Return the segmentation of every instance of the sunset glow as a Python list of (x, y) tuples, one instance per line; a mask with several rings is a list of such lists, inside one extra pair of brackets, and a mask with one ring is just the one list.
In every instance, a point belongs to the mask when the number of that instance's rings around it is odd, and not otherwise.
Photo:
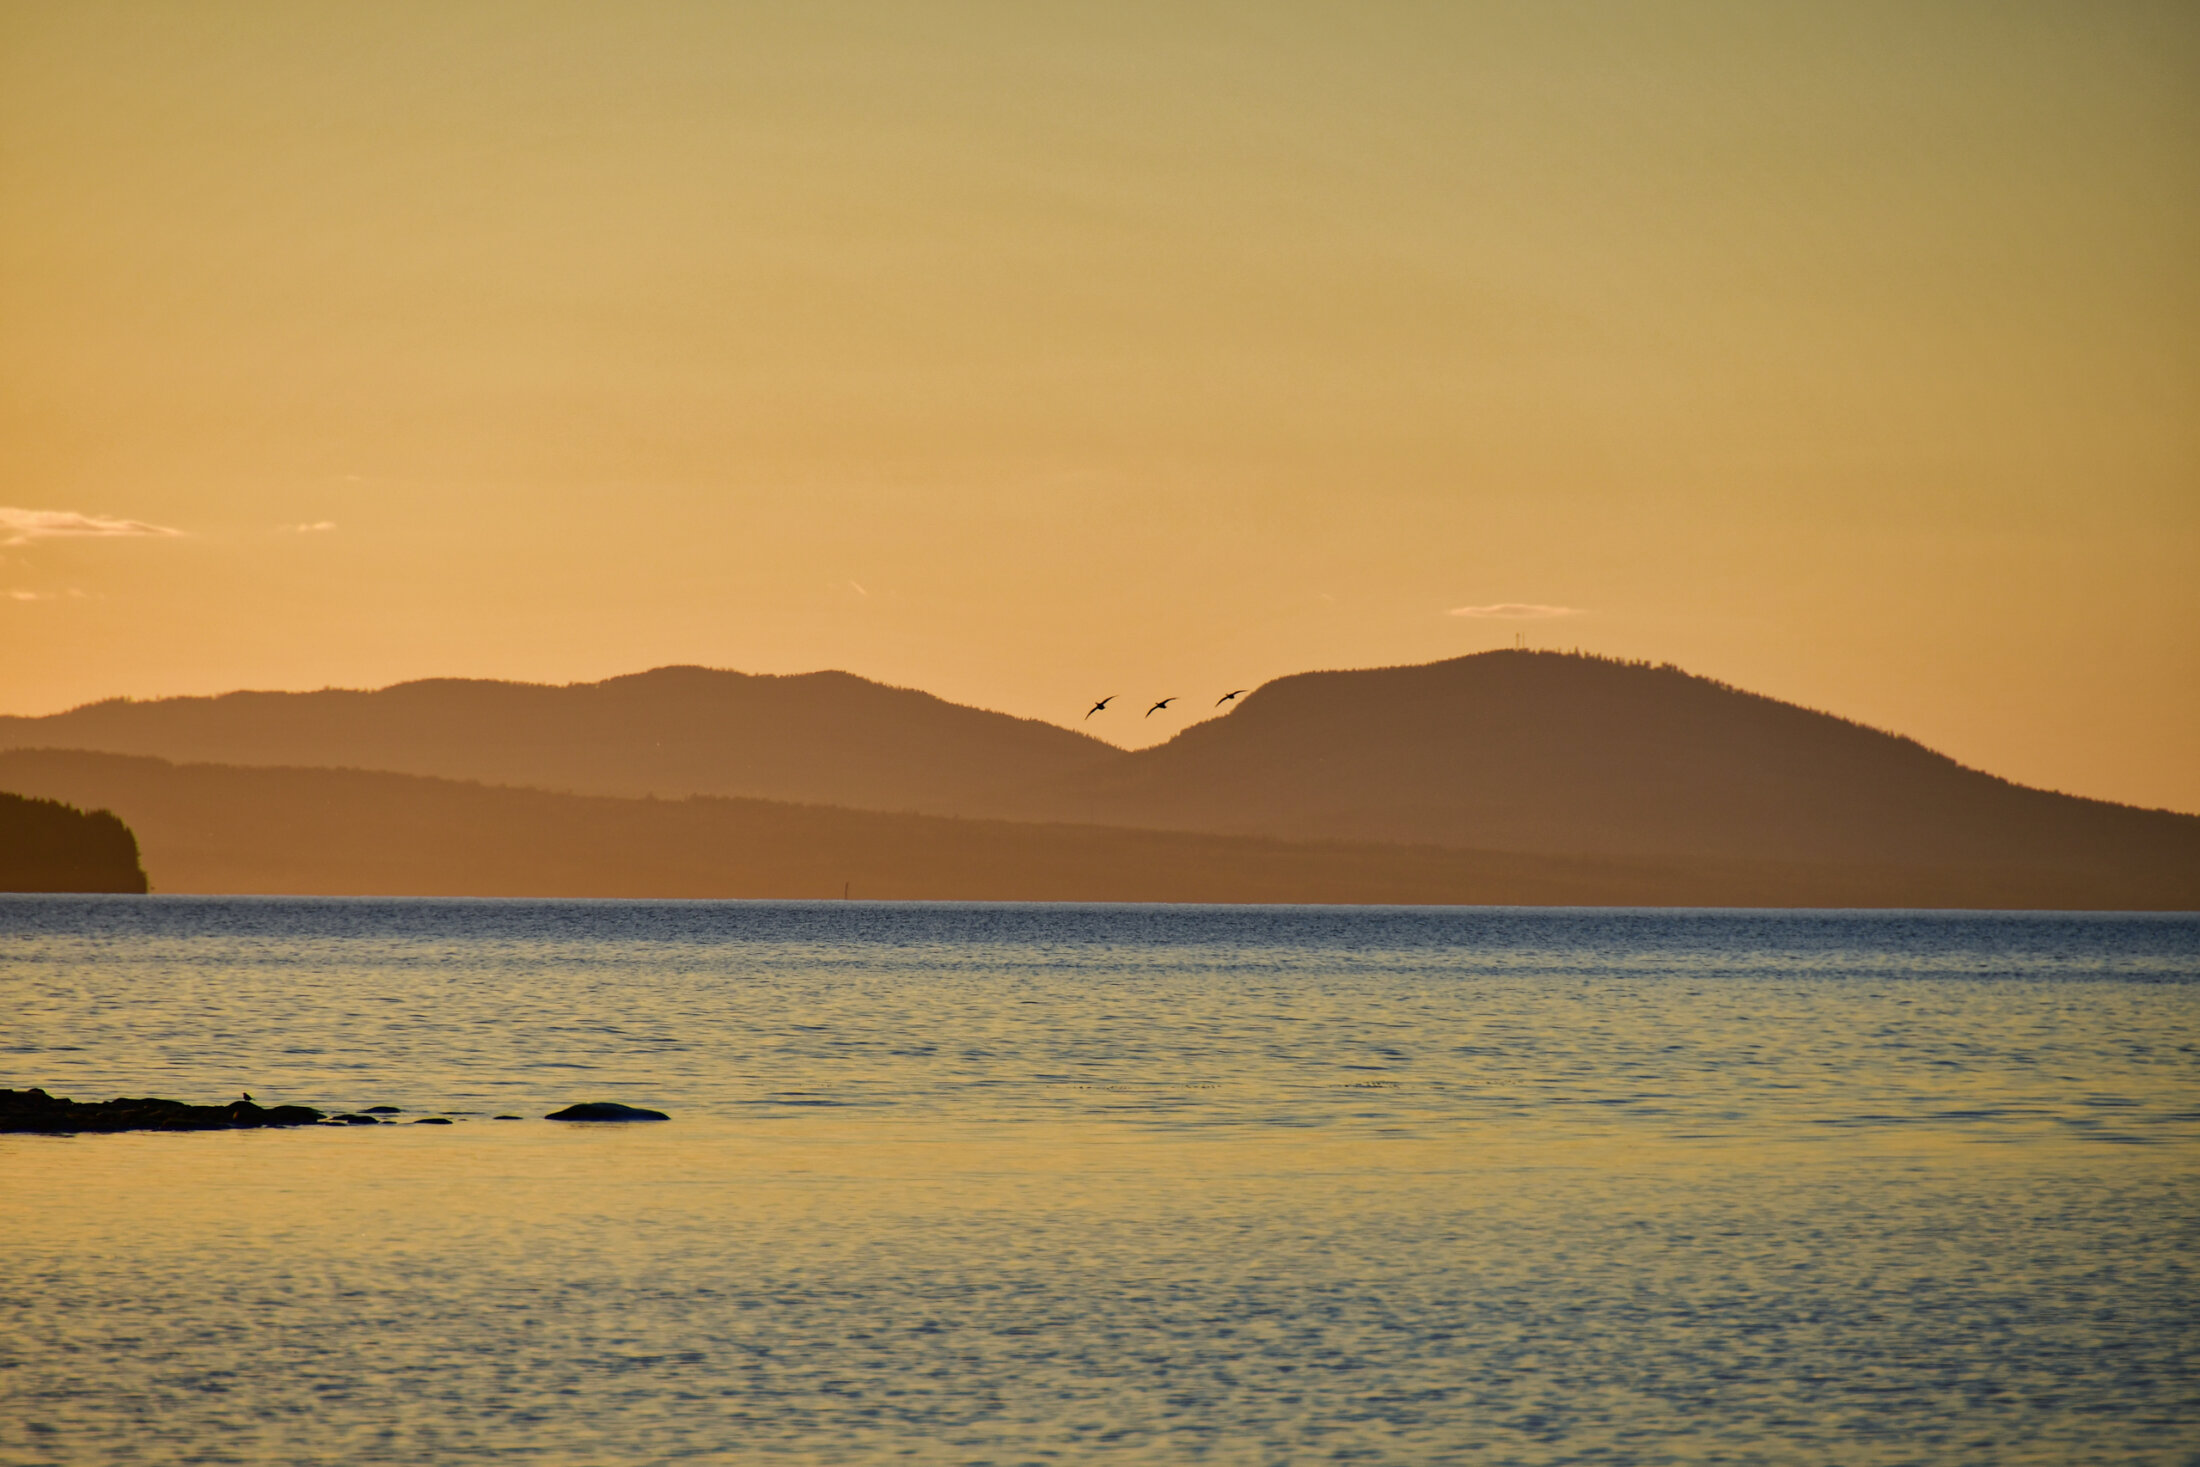
[[(767, 673), (833, 668), (1067, 726), (1105, 692), (1243, 688), (1297, 670), (1421, 662), (1516, 641), (1658, 660), (1903, 733), (2010, 779), (2119, 800), (2200, 811), (2200, 185), (2200, 23), (2187, 5), (1481, 6), (165, 4), (83, 2), (0, 7), (0, 506), (0, 712), (45, 713), (101, 697), (383, 684), (434, 674), (571, 682), (681, 662)], [(1182, 728), (1169, 713), (1105, 736), (1152, 743)]]

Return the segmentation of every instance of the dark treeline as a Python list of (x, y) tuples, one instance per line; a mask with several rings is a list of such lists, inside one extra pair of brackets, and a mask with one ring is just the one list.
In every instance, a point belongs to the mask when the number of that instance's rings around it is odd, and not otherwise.
[(716, 797), (663, 800), (571, 795), (369, 771), (169, 764), (158, 759), (50, 750), (0, 753), (0, 780), (129, 811), (166, 892), (688, 898), (863, 898), (876, 899), (1583, 905), (2189, 908), (2200, 904), (2193, 868), (2060, 869), (2019, 862), (1789, 862), (1698, 856), (1595, 857), (943, 817)]
[(0, 891), (56, 893), (68, 892), (143, 893), (150, 889), (131, 828), (109, 810), (85, 811), (59, 801), (0, 792)]

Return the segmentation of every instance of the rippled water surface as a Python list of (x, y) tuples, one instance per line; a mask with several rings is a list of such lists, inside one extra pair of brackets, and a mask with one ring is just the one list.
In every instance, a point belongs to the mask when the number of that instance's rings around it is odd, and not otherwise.
[[(2199, 1462), (2200, 919), (2023, 915), (0, 898), (0, 1083), (85, 1098), (142, 1093), (452, 1116), (455, 1126), (0, 1140), (0, 1463), (1276, 1462)], [(671, 1124), (588, 1127), (539, 1119), (581, 1098), (661, 1107)]]

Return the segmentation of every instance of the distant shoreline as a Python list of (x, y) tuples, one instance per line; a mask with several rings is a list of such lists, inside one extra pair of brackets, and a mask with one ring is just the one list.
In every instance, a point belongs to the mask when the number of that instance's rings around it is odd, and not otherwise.
[(503, 895), (372, 893), (181, 892), (124, 893), (56, 892), (0, 892), (0, 902), (65, 901), (173, 904), (266, 903), (401, 903), (508, 906), (709, 908), (713, 906), (874, 910), (1080, 908), (1306, 911), (1445, 911), (1538, 914), (1608, 914), (1773, 916), (1786, 913), (1798, 916), (2054, 918), (2059, 915), (2087, 919), (2168, 919), (2200, 917), (2200, 907), (1942, 906), (1898, 905), (1766, 905), (1454, 902), (1259, 902), (1079, 899), (758, 897)]
[(136, 832), (153, 886), (176, 893), (681, 899), (835, 899), (1213, 903), (2027, 910), (2200, 910), (2200, 818), (2029, 789), (1960, 765), (1914, 741), (1658, 664), (1543, 652), (1493, 652), (1417, 666), (1300, 674), (1271, 681), (1160, 746), (1129, 753), (1087, 736), (833, 673), (774, 678), (681, 667), (562, 688), (443, 679), (380, 690), (101, 703), (44, 719), (0, 719), (0, 788), (113, 811)]

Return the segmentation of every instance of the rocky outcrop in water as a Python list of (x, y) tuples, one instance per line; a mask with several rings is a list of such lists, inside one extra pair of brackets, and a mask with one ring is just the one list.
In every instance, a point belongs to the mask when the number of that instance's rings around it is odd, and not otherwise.
[(292, 1105), (263, 1107), (245, 1098), (219, 1106), (201, 1106), (159, 1097), (120, 1098), (99, 1102), (80, 1102), (51, 1096), (41, 1088), (22, 1090), (0, 1089), (0, 1131), (55, 1134), (144, 1130), (195, 1131), (299, 1126), (321, 1122), (324, 1113), (311, 1107)]
[(546, 1119), (573, 1121), (663, 1121), (671, 1118), (664, 1112), (612, 1102), (588, 1102), (574, 1105), (548, 1115)]

